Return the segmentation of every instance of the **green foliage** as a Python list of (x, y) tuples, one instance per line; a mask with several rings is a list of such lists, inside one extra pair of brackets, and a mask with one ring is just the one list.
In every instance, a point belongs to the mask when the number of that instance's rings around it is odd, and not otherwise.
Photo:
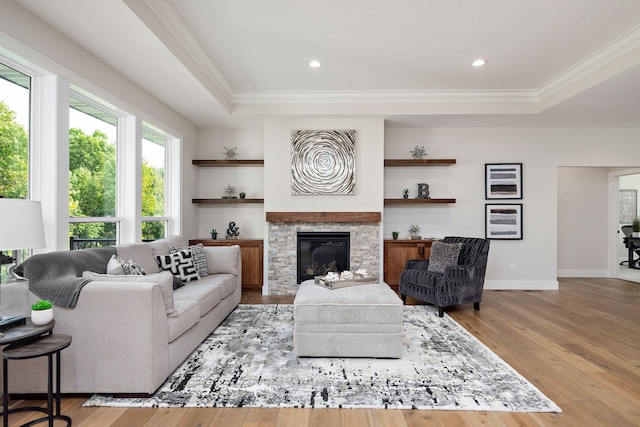
[(32, 310), (38, 311), (41, 310), (45, 310), (50, 309), (53, 307), (53, 303), (49, 300), (40, 300), (31, 305)]
[(16, 114), (4, 103), (0, 100), (0, 195), (9, 198), (18, 198), (23, 199), (28, 197), (28, 160), (29, 140), (28, 135), (23, 126), (15, 121)]
[[(69, 130), (69, 216), (74, 217), (116, 217), (116, 148), (101, 131), (96, 131), (91, 135), (87, 135), (81, 129), (73, 128)], [(26, 198), (28, 194), (29, 160), (29, 139), (26, 130), (15, 121), (16, 115), (7, 105), (0, 101), (0, 195), (9, 198)], [(163, 168), (154, 168), (143, 161), (142, 168), (142, 216), (164, 216), (165, 197), (164, 193), (165, 179)], [(116, 223), (79, 223), (70, 225), (69, 235), (85, 238), (116, 238)], [(150, 221), (142, 224), (143, 239), (161, 238), (165, 236), (165, 221)]]
[(636, 232), (640, 232), (640, 216), (633, 221), (632, 227), (632, 231)]

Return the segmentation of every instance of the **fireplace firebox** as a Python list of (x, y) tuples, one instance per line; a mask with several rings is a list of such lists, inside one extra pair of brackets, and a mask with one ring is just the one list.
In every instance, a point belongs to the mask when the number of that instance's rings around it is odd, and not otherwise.
[(324, 275), (330, 272), (341, 272), (350, 269), (350, 232), (297, 232), (297, 283), (314, 278), (313, 276)]

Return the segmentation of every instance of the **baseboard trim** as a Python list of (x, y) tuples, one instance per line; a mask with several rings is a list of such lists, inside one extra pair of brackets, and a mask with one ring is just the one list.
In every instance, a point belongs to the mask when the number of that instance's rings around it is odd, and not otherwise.
[(484, 289), (491, 290), (558, 290), (559, 286), (558, 281), (551, 281), (513, 280), (485, 280)]
[(605, 278), (610, 277), (608, 270), (558, 270), (557, 275), (559, 277), (567, 277), (588, 278)]

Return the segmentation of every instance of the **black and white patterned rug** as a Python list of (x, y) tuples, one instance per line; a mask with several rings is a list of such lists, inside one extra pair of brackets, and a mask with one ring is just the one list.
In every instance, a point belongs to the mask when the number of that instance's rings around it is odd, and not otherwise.
[(433, 306), (405, 306), (404, 337), (404, 354), (401, 359), (297, 358), (293, 352), (293, 305), (240, 305), (169, 378), (151, 398), (116, 398), (106, 395), (94, 395), (83, 406), (152, 407), (243, 407), (373, 408), (461, 410), (525, 412), (561, 412), (560, 408), (528, 381), (447, 315), (439, 319)]

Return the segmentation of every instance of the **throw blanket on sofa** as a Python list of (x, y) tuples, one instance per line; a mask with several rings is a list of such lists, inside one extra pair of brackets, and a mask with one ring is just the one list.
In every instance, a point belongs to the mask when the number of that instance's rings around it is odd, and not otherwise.
[(111, 256), (116, 254), (116, 247), (105, 247), (71, 251), (61, 251), (35, 255), (31, 257), (16, 267), (14, 271), (22, 277), (29, 279), (29, 289), (40, 298), (51, 300), (54, 304), (66, 307), (75, 307), (81, 290), (84, 285), (91, 281), (91, 279), (81, 277), (83, 271), (91, 271), (99, 273), (106, 273), (106, 267)]

